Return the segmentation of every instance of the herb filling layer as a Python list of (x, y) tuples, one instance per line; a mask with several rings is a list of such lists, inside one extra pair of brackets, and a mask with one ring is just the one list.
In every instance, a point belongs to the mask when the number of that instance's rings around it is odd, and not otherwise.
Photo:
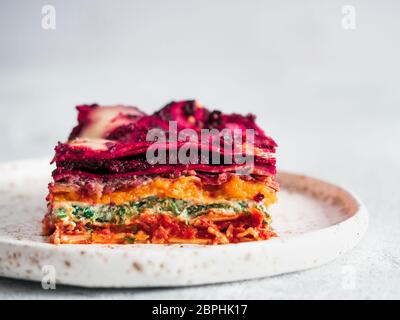
[(63, 204), (53, 209), (53, 215), (62, 220), (85, 221), (89, 222), (121, 224), (125, 223), (130, 219), (145, 212), (153, 214), (168, 213), (181, 218), (187, 221), (210, 212), (210, 211), (218, 213), (229, 214), (250, 213), (251, 209), (257, 209), (263, 213), (267, 222), (270, 220), (267, 207), (261, 203), (253, 201), (234, 201), (205, 204), (195, 204), (191, 201), (169, 198), (159, 198), (155, 196), (151, 196), (134, 202), (128, 202), (123, 205), (101, 205), (89, 206), (77, 203)]

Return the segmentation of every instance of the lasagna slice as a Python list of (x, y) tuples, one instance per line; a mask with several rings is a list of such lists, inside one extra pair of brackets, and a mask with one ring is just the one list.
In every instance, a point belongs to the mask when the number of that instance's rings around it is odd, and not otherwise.
[[(78, 106), (78, 124), (72, 131), (67, 142), (58, 144), (55, 148), (53, 182), (49, 184), (48, 211), (43, 220), (43, 229), (52, 244), (93, 244), (167, 243), (222, 244), (268, 239), (277, 235), (270, 226), (269, 206), (275, 202), (279, 187), (275, 179), (275, 153), (276, 143), (257, 126), (253, 115), (225, 114), (218, 111), (210, 111), (195, 101), (182, 101), (170, 103), (150, 116), (134, 107), (87, 105)], [(149, 132), (155, 128), (167, 138), (162, 142), (149, 139)], [(157, 143), (156, 157), (163, 153), (165, 162), (149, 160), (149, 151)], [(172, 139), (173, 135), (178, 136), (187, 129), (199, 135), (185, 139)], [(190, 161), (182, 161), (180, 155), (186, 155), (189, 147), (196, 151), (191, 154)], [(204, 129), (216, 134), (203, 139)], [(171, 123), (175, 124), (175, 135), (171, 131)], [(239, 135), (239, 143), (232, 138)]]

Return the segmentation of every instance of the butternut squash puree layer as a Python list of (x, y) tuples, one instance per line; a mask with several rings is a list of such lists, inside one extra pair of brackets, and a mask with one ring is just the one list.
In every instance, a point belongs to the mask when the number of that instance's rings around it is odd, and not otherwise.
[(69, 201), (75, 201), (86, 202), (92, 204), (106, 204), (113, 203), (118, 205), (150, 196), (169, 197), (179, 199), (193, 200), (199, 203), (210, 203), (219, 200), (229, 200), (233, 199), (242, 200), (251, 200), (259, 193), (264, 195), (264, 204), (269, 205), (277, 201), (275, 191), (268, 187), (265, 183), (249, 181), (245, 181), (237, 176), (232, 177), (229, 181), (219, 186), (204, 186), (199, 178), (191, 176), (189, 177), (181, 177), (177, 179), (157, 178), (145, 184), (126, 190), (116, 191), (109, 194), (103, 194), (99, 197), (95, 198), (89, 198), (76, 191), (65, 192), (53, 192), (54, 201), (58, 202)]

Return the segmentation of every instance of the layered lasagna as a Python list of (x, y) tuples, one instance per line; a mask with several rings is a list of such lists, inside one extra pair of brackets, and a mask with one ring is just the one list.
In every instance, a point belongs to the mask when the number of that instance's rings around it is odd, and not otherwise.
[(269, 208), (275, 201), (279, 187), (275, 179), (275, 156), (276, 143), (256, 124), (254, 115), (225, 114), (219, 111), (211, 111), (195, 101), (172, 102), (150, 116), (136, 107), (118, 106), (78, 105), (78, 123), (71, 133), (67, 141), (56, 146), (54, 160), (56, 167), (52, 174), (53, 180), (49, 185), (48, 210), (43, 220), (43, 229), (52, 244), (113, 244), (154, 243), (225, 244), (268, 239), (277, 235), (272, 229)]

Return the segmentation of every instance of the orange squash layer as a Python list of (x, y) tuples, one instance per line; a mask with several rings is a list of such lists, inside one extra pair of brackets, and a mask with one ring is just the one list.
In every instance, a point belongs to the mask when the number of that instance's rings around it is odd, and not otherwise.
[[(145, 184), (125, 190), (117, 191), (107, 194), (102, 194), (96, 197), (88, 197), (81, 193), (71, 190), (66, 190), (65, 186), (58, 188), (56, 184), (52, 194), (52, 202), (74, 201), (85, 202), (91, 204), (106, 204), (113, 203), (118, 205), (150, 196), (167, 197), (179, 199), (194, 200), (200, 203), (208, 203), (220, 200), (228, 200), (232, 199), (243, 200), (252, 200), (256, 194), (264, 194), (264, 204), (268, 205), (276, 202), (276, 191), (267, 184), (262, 182), (246, 181), (237, 176), (233, 176), (229, 181), (219, 186), (204, 186), (199, 178), (192, 176), (187, 177), (181, 177), (177, 179), (157, 178)], [(275, 185), (275, 181), (271, 180), (270, 183)]]

